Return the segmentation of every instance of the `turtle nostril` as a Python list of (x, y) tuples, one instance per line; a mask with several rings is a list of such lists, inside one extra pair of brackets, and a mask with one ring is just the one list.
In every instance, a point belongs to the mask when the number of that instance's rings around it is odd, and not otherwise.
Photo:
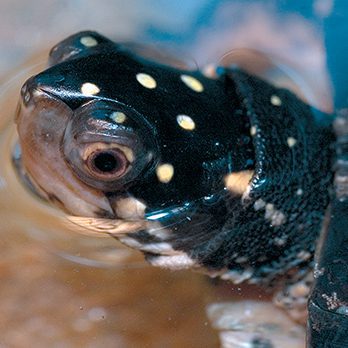
[(22, 93), (22, 94), (33, 89), (37, 87), (37, 81), (34, 75), (33, 77), (31, 77), (27, 80), (26, 81), (23, 86), (21, 91)]
[(36, 80), (35, 77), (31, 77), (25, 82), (21, 89), (21, 97), (24, 104), (25, 105), (27, 105), (30, 101), (32, 98), (32, 92), (38, 85)]

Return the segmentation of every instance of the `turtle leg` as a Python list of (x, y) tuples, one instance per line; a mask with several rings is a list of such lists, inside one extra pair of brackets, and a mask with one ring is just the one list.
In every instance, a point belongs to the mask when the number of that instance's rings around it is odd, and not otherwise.
[(304, 325), (305, 325), (307, 319), (308, 313), (307, 306), (308, 298), (313, 282), (313, 269), (308, 267), (307, 269), (299, 270), (297, 277), (285, 286), (280, 291), (276, 293), (273, 300), (276, 305), (281, 308), (285, 310), (288, 315), (295, 321)]
[(279, 309), (270, 301), (246, 300), (242, 301), (219, 303), (214, 303), (207, 306), (207, 314), (211, 322), (213, 327), (219, 331), (219, 336), (222, 348), (240, 348), (244, 347), (257, 348), (275, 348), (279, 347), (286, 348), (303, 348), (305, 340), (305, 329), (302, 325), (294, 323), (283, 310)]
[(328, 221), (324, 229), (318, 250), (317, 261), (315, 265), (314, 273), (315, 281), (308, 305), (309, 314), (308, 323), (308, 334), (307, 341), (308, 347), (348, 347), (348, 112), (346, 111), (335, 119), (335, 128), (337, 136), (337, 143), (336, 148), (337, 156), (335, 170), (334, 190), (330, 207), (327, 215)]

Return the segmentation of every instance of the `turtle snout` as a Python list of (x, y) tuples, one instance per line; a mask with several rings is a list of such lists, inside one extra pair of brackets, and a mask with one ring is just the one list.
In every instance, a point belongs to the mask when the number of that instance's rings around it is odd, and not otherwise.
[(27, 106), (33, 98), (34, 92), (36, 89), (37, 91), (38, 86), (37, 82), (34, 76), (33, 76), (26, 81), (22, 87), (21, 92), (21, 98), (24, 105)]

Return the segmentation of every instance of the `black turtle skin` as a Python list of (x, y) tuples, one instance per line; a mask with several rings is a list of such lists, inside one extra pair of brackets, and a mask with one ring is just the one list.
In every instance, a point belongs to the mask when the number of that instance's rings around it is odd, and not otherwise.
[[(122, 110), (131, 117), (120, 127), (110, 127), (106, 135), (113, 136), (113, 132), (132, 130), (143, 141), (143, 151), (151, 151), (151, 158), (145, 161), (145, 152), (138, 157), (141, 164), (134, 175), (117, 180), (99, 188), (111, 202), (121, 196), (132, 196), (146, 205), (145, 220), (158, 222), (168, 232), (165, 238), (145, 230), (127, 233), (127, 238), (137, 242), (149, 262), (156, 264), (162, 250), (150, 247), (156, 244), (167, 242), (175, 252), (187, 256), (195, 267), (202, 267), (213, 274), (239, 276), (250, 282), (268, 284), (285, 275), (290, 276), (312, 268), (314, 251), (330, 196), (334, 150), (332, 146), (335, 138), (332, 128), (333, 117), (312, 108), (287, 90), (277, 88), (263, 80), (239, 69), (219, 68), (215, 78), (207, 77), (199, 71), (185, 71), (146, 59), (94, 32), (82, 32), (65, 39), (53, 48), (50, 55), (50, 68), (26, 81), (25, 92), (40, 89), (62, 101), (77, 115), (88, 111), (85, 104), (94, 102), (89, 118), (107, 120), (107, 110)], [(230, 173), (253, 174), (250, 182), (243, 192), (226, 187), (225, 178)], [(163, 163), (170, 163), (174, 169), (174, 175), (169, 182), (161, 182), (156, 174), (156, 168)], [(145, 88), (134, 77), (139, 73), (149, 74), (156, 82), (156, 88)], [(179, 77), (183, 74), (193, 77), (201, 83), (204, 91), (198, 91), (185, 85)], [(182, 129), (177, 121), (177, 115), (187, 115), (196, 123), (193, 130)], [(79, 91), (85, 81), (98, 86), (99, 92), (93, 95), (84, 95)], [(81, 43), (81, 37), (93, 38), (96, 42), (87, 46)], [(96, 217), (115, 218), (101, 210), (94, 213)], [(72, 170), (77, 169), (67, 160)]]
[(320, 240), (320, 246), (319, 251), (316, 256), (316, 261), (314, 275), (314, 282), (308, 304), (307, 343), (307, 347), (313, 348), (328, 347), (348, 347), (348, 250), (347, 246), (348, 238), (348, 232), (347, 228), (348, 218), (348, 183), (347, 179), (348, 171), (347, 153), (348, 131), (348, 114), (345, 112), (340, 112), (334, 123), (335, 132), (337, 137), (336, 144), (336, 154), (334, 188), (329, 209), (327, 214), (330, 218), (324, 227)]

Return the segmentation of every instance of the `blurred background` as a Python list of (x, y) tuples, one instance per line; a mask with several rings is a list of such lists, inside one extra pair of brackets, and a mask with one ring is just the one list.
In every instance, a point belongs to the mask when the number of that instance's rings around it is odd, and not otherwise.
[[(50, 220), (41, 226), (42, 219), (30, 197), (13, 182), (10, 190), (11, 167), (9, 142), (2, 136), (2, 169), (0, 179), (0, 348), (17, 347), (219, 347), (218, 333), (211, 328), (205, 312), (205, 305), (243, 296), (239, 287), (212, 282), (203, 276), (186, 271), (172, 273), (148, 267), (139, 256), (110, 242), (111, 248), (117, 248), (117, 253), (105, 253), (112, 262), (100, 263), (80, 256), (86, 244), (90, 250), (101, 243), (79, 235), (72, 237), (64, 235), (62, 244), (59, 238), (59, 228), (50, 236)], [(226, 54), (237, 49), (246, 48), (259, 51), (271, 58), (275, 65), (288, 74), (298, 88), (309, 90), (313, 103), (325, 110), (332, 109), (332, 95), (331, 80), (343, 86), (342, 74), (337, 73), (346, 61), (344, 55), (345, 39), (333, 45), (334, 39), (342, 31), (337, 23), (344, 24), (340, 10), (336, 13), (333, 0), (282, 1), (184, 0), (179, 1), (159, 0), (83, 0), (0, 0), (0, 80), (3, 86), (0, 93), (1, 124), (13, 115), (21, 83), (30, 75), (32, 62), (43, 62), (50, 47), (67, 36), (81, 30), (95, 30), (115, 40), (135, 42), (164, 48), (180, 58), (201, 68), (226, 60)], [(327, 60), (332, 71), (327, 73)], [(77, 264), (66, 259), (79, 260)]]
[(322, 30), (322, 21), (333, 12), (333, 0), (309, 0), (301, 2), (268, 0), (249, 1), (227, 0), (189, 0), (185, 1), (149, 0), (130, 0), (126, 2), (118, 0), (103, 0), (97, 3), (91, 0), (80, 1), (34, 0), (29, 3), (23, 0), (2, 0), (0, 4), (0, 74), (3, 74), (32, 54), (77, 31), (86, 29), (97, 30), (110, 37), (124, 41), (150, 42), (158, 44), (169, 45), (172, 49), (176, 48), (197, 60), (199, 66), (209, 61), (216, 63), (223, 54), (236, 47), (249, 47), (272, 53), (276, 53), (299, 64), (314, 68), (323, 63)]

